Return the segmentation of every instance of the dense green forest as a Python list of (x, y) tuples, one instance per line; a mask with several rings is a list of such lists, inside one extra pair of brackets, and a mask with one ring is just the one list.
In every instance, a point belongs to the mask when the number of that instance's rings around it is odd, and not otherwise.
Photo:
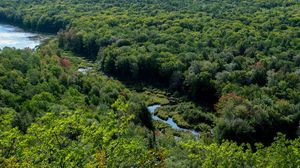
[(144, 98), (135, 93), (128, 90), (120, 83), (95, 72), (84, 74), (77, 71), (78, 60), (67, 53), (61, 53), (52, 46), (50, 51), (48, 47), (43, 48), (36, 52), (29, 50), (18, 50), (7, 48), (0, 50), (0, 126), (1, 130), (0, 137), (0, 167), (7, 167), (216, 167), (222, 165), (226, 165), (230, 167), (279, 167), (296, 167), (300, 160), (300, 139), (288, 140), (283, 135), (279, 135), (270, 147), (265, 147), (261, 144), (256, 144), (255, 150), (248, 145), (239, 145), (233, 142), (225, 141), (219, 144), (203, 133), (203, 137), (199, 140), (195, 141), (187, 136), (181, 136), (182, 140), (176, 140), (173, 133), (156, 131), (153, 138), (154, 125), (145, 109)]
[[(37, 51), (4, 48), (0, 53), (0, 155), (0, 164), (4, 167), (176, 167), (297, 167), (300, 163), (300, 6), (299, 0), (275, 0), (271, 1), (253, 0), (123, 0), (0, 0), (0, 21), (20, 26), (28, 30), (58, 34), (50, 42), (40, 47)], [(128, 83), (142, 83), (147, 86), (162, 88), (180, 100), (172, 102), (148, 102), (149, 96), (128, 89), (115, 79)], [(194, 137), (171, 130), (160, 123), (152, 121), (146, 106), (154, 103), (164, 104), (155, 112), (163, 118), (172, 117), (180, 126), (201, 131), (201, 135), (195, 142)], [(94, 62), (94, 71), (83, 75), (77, 70), (82, 59), (73, 56), (76, 55)]]

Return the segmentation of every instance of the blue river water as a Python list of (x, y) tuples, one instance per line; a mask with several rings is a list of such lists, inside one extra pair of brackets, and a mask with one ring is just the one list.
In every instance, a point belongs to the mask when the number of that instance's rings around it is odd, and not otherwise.
[(26, 32), (21, 29), (20, 28), (9, 25), (4, 24), (0, 24), (0, 49), (2, 49), (5, 47), (13, 47), (19, 49), (29, 48), (33, 49), (40, 44), (41, 44), (41, 42), (47, 38), (45, 35), (38, 34), (36, 33), (32, 33)]
[(199, 136), (200, 132), (194, 131), (196, 130), (182, 128), (177, 125), (172, 118), (168, 118), (167, 120), (164, 120), (159, 117), (156, 115), (155, 114), (155, 110), (160, 107), (162, 106), (160, 105), (152, 105), (147, 107), (148, 111), (151, 113), (152, 117), (152, 119), (158, 121), (168, 124), (173, 129), (183, 131), (187, 131), (192, 133), (193, 135), (198, 136)]
[[(5, 47), (13, 47), (19, 49), (29, 48), (33, 49), (37, 47), (41, 42), (47, 38), (47, 36), (35, 33), (32, 33), (26, 32), (19, 28), (10, 25), (0, 24), (0, 49), (2, 49)], [(153, 105), (148, 107), (148, 111), (151, 113), (153, 120), (156, 120), (167, 124), (171, 126), (173, 129), (182, 131), (186, 131), (190, 132), (196, 136), (197, 136), (201, 133), (194, 130), (193, 130), (182, 128), (177, 125), (172, 118), (168, 118), (167, 120), (164, 120), (155, 115), (155, 110), (161, 106), (159, 105)], [(79, 68), (78, 71), (85, 73), (90, 70), (91, 70), (91, 66), (87, 68)]]

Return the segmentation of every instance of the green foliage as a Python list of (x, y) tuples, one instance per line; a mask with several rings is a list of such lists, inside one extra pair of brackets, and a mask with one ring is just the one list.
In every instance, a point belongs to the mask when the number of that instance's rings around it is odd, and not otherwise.
[[(119, 83), (99, 74), (83, 74), (77, 71), (78, 66), (72, 67), (71, 59), (51, 55), (39, 56), (43, 49), (37, 52), (22, 50), (6, 49), (0, 51), (0, 64), (7, 73), (1, 74), (0, 93), (1, 100), (0, 117), (0, 167), (95, 167), (99, 166), (114, 167), (151, 167), (156, 164), (160, 164), (164, 161), (155, 157), (160, 154), (159, 150), (148, 148), (154, 144), (148, 144), (152, 133), (146, 129), (154, 130), (149, 113), (140, 98), (132, 93)], [(144, 134), (131, 134), (137, 129), (143, 129)], [(68, 67), (61, 63), (65, 60), (69, 60)], [(22, 62), (22, 70), (14, 62)], [(5, 82), (11, 81), (10, 85)]]
[(206, 131), (207, 127), (213, 126), (214, 125), (215, 117), (214, 115), (205, 111), (201, 108), (196, 106), (192, 103), (183, 102), (175, 105), (166, 105), (159, 108), (157, 110), (155, 113), (161, 118), (166, 120), (169, 118), (173, 118), (173, 119), (180, 127)]
[[(30, 29), (49, 32), (58, 32), (58, 39), (59, 47), (70, 51), (97, 62), (98, 68), (105, 73), (126, 81), (157, 83), (189, 98), (200, 105), (207, 107), (211, 112), (218, 100), (229, 93), (234, 93), (252, 102), (259, 101), (261, 95), (273, 102), (288, 100), (292, 107), (298, 107), (300, 96), (299, 58), (299, 4), (297, 0), (267, 2), (258, 0), (252, 1), (239, 1), (231, 0), (227, 1), (189, 0), (149, 0), (127, 0), (121, 3), (116, 0), (111, 1), (103, 0), (98, 1), (90, 0), (54, 1), (20, 0), (16, 2), (4, 0), (0, 5), (0, 19), (14, 23)], [(38, 74), (25, 65), (26, 60), (18, 60), (12, 59), (10, 66), (17, 67), (14, 71), (10, 71), (6, 78), (1, 78), (0, 81), (5, 89), (20, 90), (27, 82), (20, 73), (27, 72), (30, 78), (26, 78), (32, 84), (40, 83)], [(96, 105), (103, 101), (112, 103), (119, 95), (108, 85), (104, 90), (110, 90), (109, 94), (99, 93), (99, 87), (92, 87), (96, 95), (89, 94), (85, 99), (87, 103)], [(70, 67), (68, 59), (64, 59), (60, 61), (63, 67), (52, 67), (54, 75), (59, 78), (64, 85), (72, 85), (71, 76), (61, 70)], [(204, 116), (191, 112), (190, 117), (178, 116), (176, 119), (185, 118), (189, 125), (198, 124)], [(239, 120), (235, 120), (232, 129), (237, 129), (239, 124), (247, 132), (259, 129), (248, 127), (249, 123)], [(56, 89), (56, 95), (63, 90), (53, 83), (52, 89)], [(270, 106), (266, 101), (260, 101), (261, 107)], [(197, 115), (199, 120), (191, 119), (192, 114)], [(287, 124), (294, 126), (298, 118)], [(0, 68), (2, 74), (5, 66)], [(255, 124), (261, 121), (250, 121)], [(282, 131), (289, 134), (293, 131)], [(267, 111), (263, 114), (267, 114), (273, 109)], [(243, 111), (250, 111), (246, 107)], [(271, 140), (276, 133), (272, 133)], [(42, 84), (41, 88), (48, 87)], [(161, 100), (152, 100), (156, 103)], [(234, 121), (228, 120), (229, 124)], [(241, 130), (231, 130), (235, 132)]]
[(256, 142), (270, 143), (277, 132), (281, 132), (286, 134), (290, 137), (296, 137), (298, 127), (300, 119), (299, 105), (291, 104), (285, 100), (280, 100), (276, 102), (273, 101), (264, 97), (250, 101), (231, 93), (221, 98), (219, 103), (217, 105), (217, 111), (220, 116), (217, 121), (215, 129), (216, 136), (219, 141), (223, 139), (229, 139), (234, 140), (238, 142), (249, 142), (253, 144)]
[(183, 148), (185, 149), (192, 164), (191, 167), (296, 167), (300, 164), (299, 145), (300, 139), (291, 140), (287, 140), (283, 135), (279, 135), (271, 145), (272, 146), (264, 147), (264, 149), (262, 145), (257, 144), (257, 148), (253, 152), (250, 147), (246, 145), (242, 145), (240, 146), (235, 143), (230, 142), (226, 141), (219, 145), (215, 143), (210, 144), (206, 144), (202, 141), (194, 142), (182, 143)]
[[(0, 167), (7, 167), (176, 167), (265, 167), (297, 167), (299, 163), (299, 142), (300, 100), (299, 52), (300, 48), (300, 8), (298, 0), (278, 0), (272, 1), (250, 0), (238, 1), (234, 0), (220, 1), (198, 0), (126, 0), (121, 2), (117, 0), (16, 0), (1, 0), (0, 5), (0, 20), (21, 26), (30, 30), (57, 33), (57, 41), (34, 52), (30, 50), (17, 50), (6, 48), (0, 51)], [(158, 94), (149, 93), (146, 104), (137, 94), (131, 92), (118, 82), (98, 73), (83, 74), (77, 71), (77, 62), (71, 59), (65, 51), (69, 51), (96, 62), (97, 68), (107, 74), (126, 81), (156, 83), (188, 98), (197, 104), (187, 103), (169, 104), (174, 102)], [(180, 126), (207, 131), (220, 143), (186, 142), (178, 148), (173, 136), (156, 136), (165, 133), (155, 129), (145, 105), (157, 103), (165, 105), (157, 113), (165, 118), (172, 117)], [(254, 152), (248, 147), (237, 145), (248, 141), (253, 146), (257, 141), (272, 145), (268, 147), (258, 147)], [(281, 136), (272, 142), (278, 131), (293, 139), (287, 140)], [(235, 142), (223, 141), (224, 139), (237, 141)]]

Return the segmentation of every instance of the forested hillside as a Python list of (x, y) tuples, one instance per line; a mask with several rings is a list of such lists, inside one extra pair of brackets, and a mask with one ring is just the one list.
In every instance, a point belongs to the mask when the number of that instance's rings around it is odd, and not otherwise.
[[(98, 167), (214, 167), (219, 165), (231, 167), (295, 167), (300, 164), (299, 146), (300, 122), (300, 2), (296, 0), (275, 0), (271, 1), (253, 0), (126, 0), (122, 1), (116, 0), (1, 0), (0, 5), (0, 21), (20, 26), (29, 30), (57, 34), (53, 41), (36, 51), (7, 49), (0, 50), (0, 126), (2, 131), (0, 145), (0, 164), (24, 167), (47, 165), (57, 167)], [(146, 99), (110, 77), (126, 82), (139, 83), (166, 89), (169, 93), (182, 98), (180, 102), (167, 103), (156, 111), (162, 117), (172, 117), (182, 126), (202, 131), (201, 140), (195, 141), (187, 136), (181, 136), (177, 139), (160, 129), (160, 125), (152, 121), (146, 107)], [(77, 71), (78, 67), (74, 54), (94, 62), (94, 73), (83, 74)], [(283, 134), (274, 141), (279, 132)]]
[(140, 96), (127, 90), (120, 83), (95, 73), (83, 74), (77, 71), (76, 59), (65, 54), (57, 56), (57, 51), (52, 48), (52, 52), (46, 49), (34, 53), (29, 50), (18, 50), (6, 48), (0, 51), (0, 124), (1, 131), (0, 136), (0, 167), (7, 167), (201, 167), (214, 167), (218, 165), (227, 165), (231, 167), (242, 166), (287, 166), (292, 167), (299, 164), (300, 142), (299, 138), (293, 141), (287, 140), (282, 135), (269, 147), (264, 148), (259, 144), (255, 153), (250, 148), (229, 142), (223, 142), (220, 147), (217, 143), (202, 139), (195, 142), (185, 138), (180, 141), (174, 139), (172, 135), (160, 135), (155, 142), (152, 132), (154, 128)]
[(73, 61), (66, 57), (60, 57), (54, 54), (45, 55), (40, 53), (33, 53), (29, 50), (23, 50), (3, 49), (0, 54), (0, 123), (1, 131), (0, 150), (1, 156), (0, 161), (1, 167), (8, 167), (12, 166), (29, 167), (35, 166), (40, 167), (47, 166), (73, 167), (94, 166), (100, 164), (105, 164), (110, 167), (123, 166), (146, 167), (160, 161), (155, 156), (156, 151), (151, 149), (154, 144), (152, 140), (152, 123), (145, 106), (139, 97), (126, 90), (121, 84), (100, 75), (94, 74), (85, 75), (77, 71)]

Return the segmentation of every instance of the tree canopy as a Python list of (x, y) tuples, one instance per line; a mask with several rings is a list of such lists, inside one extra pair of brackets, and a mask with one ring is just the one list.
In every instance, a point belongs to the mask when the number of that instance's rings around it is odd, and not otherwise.
[[(300, 102), (300, 6), (299, 0), (275, 0), (271, 1), (251, 0), (215, 0), (86, 0), (1, 0), (0, 5), (0, 20), (17, 25), (29, 30), (57, 34), (53, 41), (36, 51), (5, 48), (0, 53), (0, 126), (1, 130), (0, 151), (0, 163), (5, 167), (13, 166), (28, 167), (32, 166), (65, 167), (103, 166), (112, 167), (173, 167), (177, 164), (183, 167), (215, 167), (227, 165), (231, 167), (293, 167), (299, 164)], [(185, 100), (163, 106), (155, 112), (163, 118), (171, 117), (183, 127), (202, 131), (201, 140), (191, 143), (189, 136), (179, 136), (179, 141), (176, 130), (170, 137), (164, 126), (152, 121), (143, 97), (127, 88), (115, 79), (161, 87)], [(85, 74), (77, 72), (78, 62), (71, 55), (75, 54), (94, 62), (94, 72)], [(260, 142), (269, 147), (255, 146)], [(279, 131), (283, 134), (277, 137)]]

